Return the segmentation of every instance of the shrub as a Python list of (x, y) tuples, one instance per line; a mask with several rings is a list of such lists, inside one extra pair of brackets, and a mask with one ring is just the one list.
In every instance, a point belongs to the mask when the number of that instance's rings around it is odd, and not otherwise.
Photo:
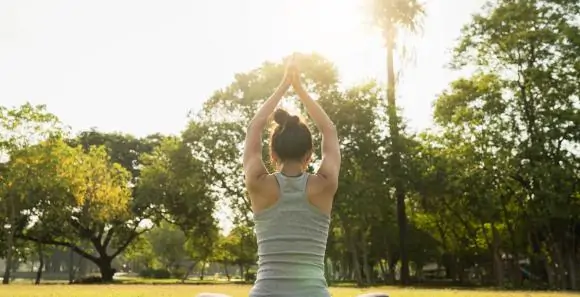
[(185, 275), (187, 273), (186, 269), (180, 268), (176, 268), (171, 271), (171, 274), (173, 278), (182, 279)]
[(75, 284), (96, 284), (101, 283), (103, 282), (101, 277), (99, 276), (89, 276), (83, 278), (77, 279), (72, 282)]
[(244, 280), (247, 282), (254, 282), (256, 279), (256, 273), (254, 272), (247, 272), (244, 276)]
[(163, 279), (167, 279), (171, 278), (171, 273), (166, 269), (144, 269), (139, 272), (139, 276), (144, 278)]

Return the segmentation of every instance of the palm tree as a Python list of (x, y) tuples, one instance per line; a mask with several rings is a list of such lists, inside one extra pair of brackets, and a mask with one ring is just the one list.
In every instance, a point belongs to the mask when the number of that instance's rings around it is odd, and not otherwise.
[(373, 23), (379, 27), (384, 38), (387, 58), (387, 105), (392, 152), (391, 159), (391, 178), (393, 178), (395, 189), (395, 195), (397, 202), (397, 218), (399, 230), (401, 269), (401, 283), (406, 286), (409, 282), (409, 272), (408, 259), (406, 247), (407, 237), (407, 221), (405, 205), (405, 195), (404, 182), (402, 174), (401, 156), (403, 149), (400, 134), (399, 118), (397, 114), (396, 99), (395, 93), (396, 83), (394, 64), (394, 55), (398, 33), (404, 30), (412, 33), (416, 33), (424, 15), (424, 6), (416, 0), (372, 0), (372, 14)]

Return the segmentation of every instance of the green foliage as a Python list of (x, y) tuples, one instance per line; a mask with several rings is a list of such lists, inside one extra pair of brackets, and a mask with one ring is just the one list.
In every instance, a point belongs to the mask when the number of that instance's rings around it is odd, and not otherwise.
[(173, 225), (165, 223), (159, 227), (155, 228), (145, 235), (146, 239), (151, 246), (152, 251), (155, 256), (160, 262), (163, 268), (170, 269), (180, 266), (181, 262), (187, 258), (186, 249), (185, 250), (186, 237), (184, 233)]
[(144, 278), (161, 279), (168, 279), (172, 277), (172, 275), (170, 271), (166, 269), (144, 269), (139, 272), (139, 276)]
[[(454, 67), (476, 69), (472, 75), (455, 80), (438, 96), (433, 106), (434, 128), (411, 136), (400, 123), (396, 108), (393, 58), (397, 30), (416, 30), (425, 11), (416, 1), (373, 1), (373, 18), (386, 37), (390, 76), (387, 93), (372, 81), (344, 90), (339, 87), (337, 71), (330, 62), (315, 54), (301, 57), (306, 83), (337, 126), (343, 159), (327, 247), (326, 268), (329, 280), (354, 280), (361, 285), (379, 281), (392, 282), (408, 257), (415, 281), (425, 281), (422, 266), (435, 263), (444, 268), (444, 278), (457, 282), (516, 287), (524, 286), (524, 278), (540, 287), (577, 289), (580, 206), (580, 100), (578, 90), (580, 83), (580, 30), (577, 20), (580, 3), (570, 0), (493, 0), (465, 26), (451, 62)], [(112, 259), (121, 255), (147, 278), (187, 277), (197, 265), (212, 262), (236, 268), (248, 282), (255, 278), (257, 246), (249, 200), (244, 186), (240, 159), (246, 126), (256, 109), (273, 91), (282, 76), (282, 63), (266, 62), (256, 69), (236, 75), (233, 82), (210, 96), (199, 113), (193, 114), (184, 132), (177, 136), (152, 135), (141, 139), (118, 133), (84, 132), (74, 139), (65, 139), (56, 118), (41, 107), (0, 108), (0, 153), (6, 155), (0, 164), (0, 223), (10, 227), (0, 229), (0, 257), (25, 258), (32, 254), (31, 243), (66, 246), (100, 266), (104, 280), (112, 276)], [(214, 214), (219, 210), (228, 209), (235, 222), (230, 234), (220, 234)], [(283, 101), (285, 106), (304, 112), (291, 91)], [(264, 160), (268, 160), (267, 134), (264, 130)], [(317, 145), (321, 137), (310, 122)], [(315, 169), (319, 158), (317, 151), (311, 167)], [(530, 262), (523, 271), (520, 262)]]
[(204, 170), (202, 161), (196, 158), (191, 151), (196, 149), (176, 137), (164, 139), (150, 154), (145, 155), (140, 159), (143, 164), (136, 194), (142, 206), (149, 205), (155, 205), (156, 213), (151, 217), (156, 223), (165, 220), (175, 223), (183, 230), (204, 233), (215, 224), (212, 214), (216, 203), (208, 194), (208, 176)]
[(373, 22), (383, 31), (383, 35), (387, 36), (397, 29), (405, 29), (415, 33), (420, 28), (421, 20), (425, 13), (425, 8), (421, 2), (414, 0), (366, 0), (371, 2), (369, 6)]
[(155, 253), (153, 249), (153, 244), (147, 239), (149, 232), (145, 236), (141, 236), (134, 241), (132, 243), (122, 254), (122, 261), (128, 263), (133, 263), (133, 269), (138, 271), (151, 269), (154, 267), (159, 267), (161, 264), (159, 258)]
[[(405, 199), (408, 194), (404, 186), (405, 181), (403, 161), (405, 150), (403, 133), (397, 108), (396, 100), (396, 88), (397, 82), (395, 65), (395, 53), (397, 48), (402, 52), (398, 55), (403, 58), (406, 52), (404, 43), (399, 43), (400, 32), (417, 33), (421, 25), (424, 14), (424, 5), (415, 0), (371, 0), (370, 13), (374, 25), (378, 27), (382, 34), (385, 43), (387, 67), (387, 80), (386, 93), (388, 121), (389, 141), (391, 148), (388, 169), (390, 180), (395, 190), (396, 208), (399, 242), (399, 254), (401, 262), (401, 283), (406, 286), (409, 282), (408, 240), (407, 213)], [(371, 279), (370, 272), (367, 267), (365, 274), (368, 283)], [(362, 284), (362, 279), (358, 277), (358, 283)]]
[(57, 117), (47, 112), (45, 106), (34, 106), (28, 103), (19, 107), (13, 108), (0, 107), (0, 223), (3, 227), (1, 233), (0, 255), (5, 256), (6, 264), (3, 280), (4, 285), (9, 282), (12, 265), (17, 254), (23, 255), (21, 243), (17, 242), (15, 237), (22, 224), (28, 220), (29, 216), (27, 209), (35, 203), (29, 201), (31, 196), (27, 194), (25, 189), (14, 183), (13, 178), (21, 179), (25, 173), (21, 170), (15, 169), (10, 161), (14, 154), (48, 138), (60, 135), (62, 131)]
[[(577, 152), (580, 102), (578, 96), (580, 70), (577, 66), (580, 41), (580, 27), (573, 21), (580, 8), (578, 1), (497, 1), (487, 6), (485, 11), (474, 16), (473, 21), (465, 26), (452, 64), (456, 67), (475, 67), (477, 71), (472, 77), (456, 80), (435, 102), (434, 119), (441, 129), (438, 133), (424, 136), (418, 148), (415, 173), (421, 178), (414, 185), (420, 195), (412, 218), (420, 228), (431, 231), (445, 250), (460, 258), (462, 265), (472, 265), (483, 261), (491, 264), (488, 273), (494, 283), (501, 286), (509, 282), (518, 287), (522, 277), (517, 260), (530, 259), (533, 274), (551, 287), (576, 288), (576, 267), (565, 260), (575, 256), (578, 210), (577, 192), (579, 160)], [(503, 274), (506, 266), (509, 275)]]

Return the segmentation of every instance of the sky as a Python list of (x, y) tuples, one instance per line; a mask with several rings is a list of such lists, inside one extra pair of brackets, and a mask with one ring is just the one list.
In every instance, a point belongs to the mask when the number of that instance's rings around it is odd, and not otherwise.
[[(370, 24), (363, 7), (367, 0), (134, 0), (0, 0), (0, 105), (15, 106), (28, 102), (47, 105), (48, 109), (76, 131), (94, 127), (102, 131), (120, 131), (142, 136), (153, 133), (178, 133), (185, 128), (188, 111), (197, 109), (216, 90), (231, 83), (235, 74), (255, 68), (267, 60), (275, 61), (295, 51), (307, 52), (316, 51), (337, 65), (344, 85), (350, 85), (370, 79), (385, 80), (385, 54), (379, 33)], [(398, 99), (411, 128), (422, 129), (430, 125), (431, 105), (436, 96), (458, 75), (445, 68), (450, 59), (449, 52), (460, 32), (461, 26), (470, 20), (470, 15), (481, 7), (483, 0), (426, 0), (426, 12), (422, 33), (414, 39), (410, 39), (412, 58), (406, 60), (399, 87)]]
[[(371, 25), (364, 4), (370, 0), (101, 0), (0, 0), (0, 106), (16, 106), (26, 103), (43, 104), (76, 132), (92, 128), (107, 132), (124, 132), (139, 136), (155, 133), (178, 133), (185, 128), (188, 111), (197, 109), (215, 91), (231, 83), (235, 74), (256, 68), (266, 60), (275, 61), (294, 52), (318, 52), (334, 63), (340, 72), (342, 83), (347, 86), (373, 79), (384, 81), (386, 77), (385, 51), (378, 31)], [(396, 64), (403, 69), (399, 82), (398, 102), (411, 129), (418, 130), (431, 126), (431, 101), (459, 75), (444, 67), (450, 60), (449, 53), (463, 26), (482, 5), (484, 0), (427, 0), (422, 32), (415, 38), (406, 38), (412, 55)], [(221, 227), (227, 231), (231, 226), (225, 208), (218, 213)]]

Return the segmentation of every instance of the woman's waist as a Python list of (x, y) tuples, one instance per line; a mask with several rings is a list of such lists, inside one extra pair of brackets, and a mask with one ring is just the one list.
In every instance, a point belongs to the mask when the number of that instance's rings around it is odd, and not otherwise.
[(325, 279), (323, 278), (303, 278), (299, 279), (293, 278), (269, 278), (257, 279), (251, 291), (250, 296), (266, 296), (270, 297), (275, 296), (310, 296), (315, 297), (319, 296), (323, 297), (330, 296)]
[(265, 280), (269, 279), (274, 280), (281, 280), (286, 282), (290, 282), (294, 280), (300, 281), (312, 279), (313, 280), (321, 280), (325, 282), (324, 271), (324, 266), (322, 262), (311, 262), (301, 261), (291, 262), (291, 260), (287, 260), (271, 261), (261, 260), (258, 265), (257, 280)]

